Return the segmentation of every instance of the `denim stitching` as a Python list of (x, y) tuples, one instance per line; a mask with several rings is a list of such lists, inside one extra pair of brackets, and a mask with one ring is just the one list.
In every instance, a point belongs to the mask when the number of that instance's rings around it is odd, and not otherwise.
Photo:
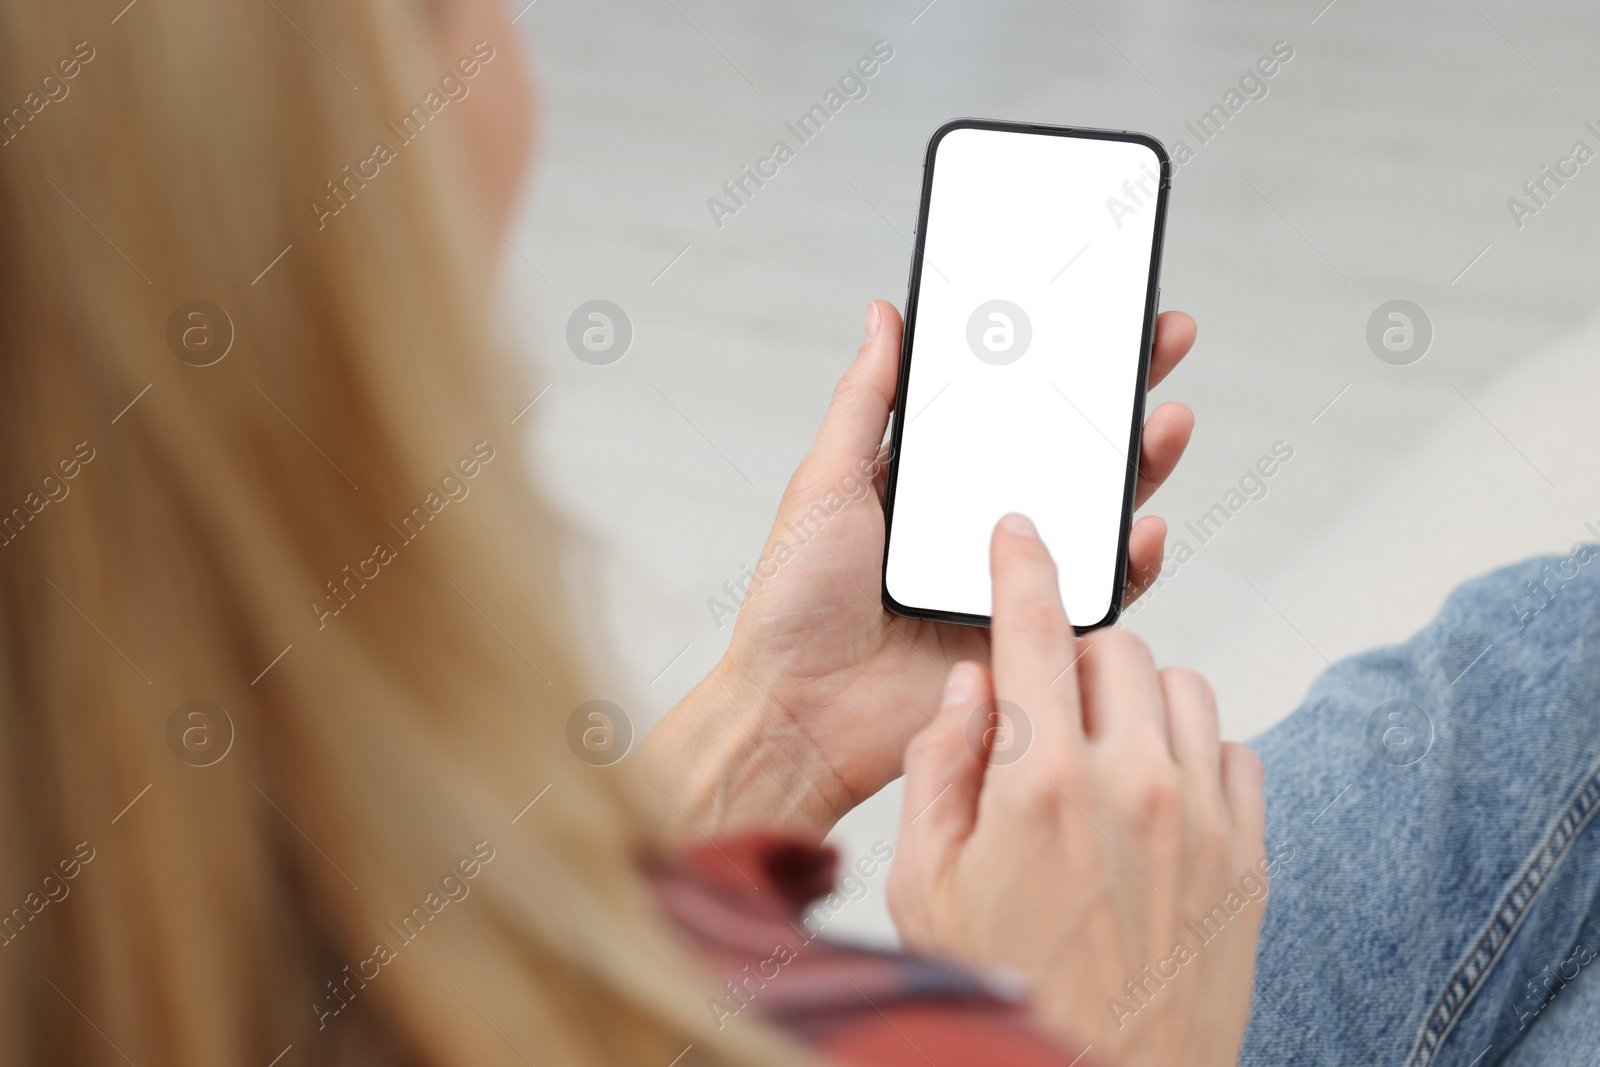
[(1529, 912), (1529, 907), (1582, 829), (1600, 808), (1600, 764), (1596, 765), (1513, 881), (1484, 930), (1458, 966), (1432, 1010), (1427, 1014), (1415, 1045), (1406, 1062), (1407, 1067), (1428, 1067), (1465, 1009)]

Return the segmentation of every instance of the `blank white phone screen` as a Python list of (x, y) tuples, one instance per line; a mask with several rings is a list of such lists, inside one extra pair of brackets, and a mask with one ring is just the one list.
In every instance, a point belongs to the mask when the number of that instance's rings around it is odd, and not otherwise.
[(1112, 604), (1134, 416), (1155, 236), (1160, 160), (1151, 146), (1131, 141), (962, 127), (945, 133), (931, 159), (932, 178), (885, 576), (888, 595), (907, 609), (991, 615), (990, 538), (997, 519), (1014, 510), (1032, 518), (1058, 565), (1063, 599), (1070, 620), (1081, 626), (1104, 622)]

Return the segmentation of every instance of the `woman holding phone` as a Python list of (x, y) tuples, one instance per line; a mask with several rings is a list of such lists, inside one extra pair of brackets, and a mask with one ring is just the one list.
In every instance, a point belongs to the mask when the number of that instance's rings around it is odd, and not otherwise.
[[(1246, 1059), (1303, 1038), (1325, 1056), (1369, 1031), (1334, 1034), (1301, 991), (1331, 983), (1342, 998), (1323, 1012), (1365, 1006), (1414, 976), (1419, 997), (1484, 906), (1510, 933), (1446, 986), (1455, 1014), (1430, 1024), (1434, 1050), (1487, 984), (1571, 934), (1574, 900), (1593, 901), (1585, 811), (1568, 782), (1590, 741), (1572, 709), (1592, 677), (1590, 644), (1541, 644), (1564, 696), (1521, 719), (1533, 736), (1502, 738), (1489, 781), (1539, 755), (1520, 792), (1526, 824), (1512, 824), (1468, 772), (1483, 678), (1526, 704), (1533, 674), (1485, 661), (1449, 708), (1435, 702), (1440, 748), (1390, 799), (1348, 819), (1319, 859), (1310, 843), (1274, 851), (1330, 774), (1371, 771), (1326, 742), (1346, 726), (1356, 697), (1320, 691), (1264, 749), (1277, 782), (1265, 825), (1260, 763), (1218, 737), (1214, 705), (1203, 682), (1187, 671), (1157, 671), (1147, 649), (1124, 632), (1075, 638), (1057, 599), (1052, 561), (1021, 517), (994, 533), (995, 633), (902, 623), (872, 596), (882, 549), (881, 514), (870, 495), (742, 610), (733, 647), (714, 673), (671, 714), (638, 758), (608, 772), (578, 761), (564, 734), (582, 694), (553, 566), (563, 533), (510, 446), (519, 395), (485, 328), (495, 227), (504, 225), (531, 149), (534, 122), (506, 12), (494, 0), (11, 5), (0, 14), (0, 70), (17, 102), (0, 124), (0, 419), (10, 501), (0, 550), (0, 1062), (175, 1064), (1235, 1062), (1252, 1002), (1254, 957), (1264, 900), (1274, 900)], [(923, 957), (866, 953), (786, 938), (803, 902), (827, 889), (828, 857), (813, 842), (853, 804), (902, 772), (916, 811), (909, 812), (890, 886), (906, 942)], [(887, 303), (868, 309), (867, 338), (796, 477), (778, 521), (817, 488), (876, 452), (889, 410), (899, 321)], [(1027, 707), (1037, 732), (1027, 755), (998, 767), (964, 732), (974, 710), (999, 699)], [(1404, 689), (1456, 629), (1347, 670), (1353, 693)], [(1144, 438), (1142, 498), (1175, 467), (1190, 430), (1186, 410), (1167, 404), (1150, 415)], [(1405, 886), (1412, 939), (1362, 940), (1371, 917), (1340, 901)], [(1433, 883), (1392, 863), (1361, 867), (1376, 814), (1406, 828)], [(1500, 838), (1453, 800), (1447, 782), (1517, 844), (1539, 878), (1503, 909)], [(1163, 316), (1153, 377), (1167, 373), (1193, 343), (1193, 322)], [(1591, 596), (1554, 603), (1539, 621), (1550, 636), (1590, 624)], [(1162, 527), (1148, 518), (1134, 529), (1133, 574), (1160, 561)], [(1178, 961), (1173, 944), (1221, 901), (1215, 936)], [(1299, 922), (1339, 931), (1342, 953), (1297, 947)]]

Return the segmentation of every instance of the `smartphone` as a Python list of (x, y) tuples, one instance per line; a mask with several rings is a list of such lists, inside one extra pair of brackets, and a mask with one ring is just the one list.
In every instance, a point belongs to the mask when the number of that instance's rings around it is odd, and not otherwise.
[(927, 147), (908, 296), (885, 504), (887, 530), (882, 589), (885, 606), (901, 615), (987, 626), (993, 605), (988, 546), (997, 520), (1013, 510), (1031, 517), (1058, 565), (1063, 604), (1079, 632), (1114, 623), (1121, 611), (1148, 368), (1159, 296), (1158, 279), (1172, 165), (1160, 141), (1145, 134), (961, 118), (937, 129)]

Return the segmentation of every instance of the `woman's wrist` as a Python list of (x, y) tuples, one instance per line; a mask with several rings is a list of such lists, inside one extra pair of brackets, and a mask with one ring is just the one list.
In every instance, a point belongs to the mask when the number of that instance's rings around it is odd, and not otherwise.
[(743, 829), (781, 830), (819, 841), (850, 806), (836, 775), (825, 763), (790, 710), (756, 680), (725, 658), (661, 720), (644, 740), (640, 753), (648, 780), (694, 830), (706, 835), (720, 835)]

